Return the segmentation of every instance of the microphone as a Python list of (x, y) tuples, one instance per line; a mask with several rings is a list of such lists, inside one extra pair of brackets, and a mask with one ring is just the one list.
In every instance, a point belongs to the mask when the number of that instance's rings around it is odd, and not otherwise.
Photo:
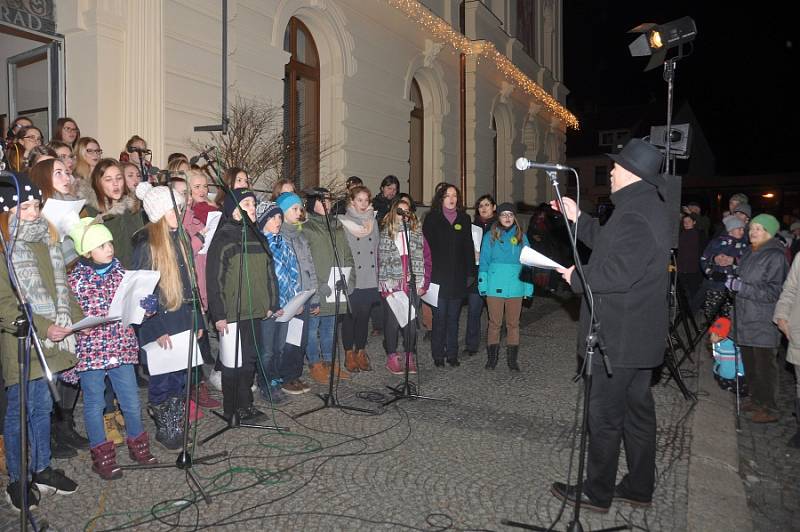
[(213, 146), (207, 146), (204, 150), (200, 152), (200, 154), (191, 157), (189, 161), (190, 166), (196, 166), (200, 159), (206, 160), (208, 162), (212, 162), (207, 155), (215, 149)]
[(144, 148), (139, 148), (135, 146), (131, 146), (127, 148), (127, 153), (152, 154), (151, 150)]
[(396, 214), (406, 217), (410, 216), (412, 213), (409, 211), (399, 207), (397, 208), (396, 209)]
[(567, 166), (555, 163), (544, 163), (530, 162), (526, 157), (521, 157), (516, 160), (515, 165), (517, 169), (523, 171), (532, 168), (553, 171), (557, 171), (572, 170), (572, 168)]

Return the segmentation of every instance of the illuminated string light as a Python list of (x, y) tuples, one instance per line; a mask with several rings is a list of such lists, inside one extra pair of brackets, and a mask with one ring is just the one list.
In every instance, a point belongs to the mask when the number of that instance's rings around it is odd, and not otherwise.
[(401, 12), (408, 18), (422, 27), (437, 41), (447, 44), (456, 50), (467, 55), (474, 55), (480, 60), (489, 60), (508, 81), (530, 95), (570, 128), (579, 129), (579, 123), (576, 117), (545, 90), (527, 76), (491, 43), (486, 41), (472, 41), (460, 33), (455, 31), (450, 24), (434, 14), (417, 0), (388, 0), (388, 4)]

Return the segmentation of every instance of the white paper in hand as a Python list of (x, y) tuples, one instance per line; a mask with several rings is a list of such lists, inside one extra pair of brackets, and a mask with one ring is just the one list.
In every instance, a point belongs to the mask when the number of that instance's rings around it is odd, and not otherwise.
[[(331, 290), (331, 294), (326, 297), (326, 302), (330, 303), (334, 303), (336, 298), (335, 295), (335, 284), (340, 278), (337, 267), (332, 267), (329, 276), (328, 281), (328, 285)], [(350, 267), (342, 267), (341, 270), (345, 280), (349, 279), (350, 271), (353, 269)], [(340, 303), (346, 302), (345, 296), (342, 292), (340, 295)]]
[(73, 227), (80, 221), (80, 212), (85, 203), (85, 200), (67, 201), (50, 198), (45, 203), (41, 211), (41, 215), (51, 224), (55, 227), (59, 236), (59, 241), (63, 242), (65, 238)]
[(76, 331), (97, 326), (108, 322), (121, 321), (124, 326), (135, 324), (141, 324), (145, 315), (145, 310), (140, 305), (140, 301), (147, 296), (152, 294), (160, 278), (160, 272), (151, 270), (130, 270), (125, 272), (123, 279), (118, 287), (110, 304), (108, 313), (104, 316), (89, 316), (73, 324), (71, 330)]
[(237, 368), (242, 367), (243, 354), (241, 350), (241, 337), (238, 338), (238, 351), (237, 348), (237, 323), (227, 322), (227, 330), (224, 334), (220, 333), (219, 338), (219, 358), (221, 363), (228, 368)]
[(296, 346), (300, 346), (302, 342), (302, 335), (304, 323), (303, 321), (297, 318), (292, 318), (288, 324), (286, 339), (286, 343)]
[[(150, 375), (159, 375), (183, 370), (185, 372), (189, 351), (189, 347), (191, 331), (187, 331), (169, 336), (172, 344), (172, 349), (167, 349), (161, 348), (157, 342), (151, 342), (143, 346), (147, 354), (147, 361), (148, 371)], [(202, 360), (196, 338), (193, 343), (192, 367), (202, 364)]]
[(276, 322), (288, 322), (296, 315), (310, 297), (317, 291), (313, 289), (304, 291), (303, 291), (294, 296), (284, 307), (284, 314), (276, 318), (275, 317)]
[(434, 283), (430, 283), (427, 292), (420, 298), (434, 308), (438, 306), (438, 297), (440, 285)]
[(563, 266), (544, 255), (527, 246), (525, 246), (521, 252), (519, 261), (523, 265), (546, 269), (554, 269), (558, 268), (565, 269)]
[[(394, 292), (386, 298), (387, 303), (394, 314), (401, 328), (407, 326), (409, 319), (409, 298), (404, 292), (398, 291), (400, 292)], [(411, 312), (410, 319), (414, 320), (416, 316), (416, 312), (413, 305), (410, 310)]]
[(206, 225), (206, 232), (204, 236), (204, 242), (202, 247), (198, 252), (198, 254), (203, 255), (207, 254), (209, 248), (214, 235), (222, 216), (222, 212), (218, 211), (212, 211), (208, 213)]
[(483, 230), (481, 227), (474, 225), (471, 225), (474, 250), (476, 255), (476, 259), (475, 264), (479, 264), (479, 259), (477, 258), (480, 252), (483, 236)]

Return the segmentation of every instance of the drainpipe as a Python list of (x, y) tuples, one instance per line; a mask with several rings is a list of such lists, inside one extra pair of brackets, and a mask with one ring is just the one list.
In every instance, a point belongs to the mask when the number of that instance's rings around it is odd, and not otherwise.
[(460, 55), (460, 189), (462, 193), (464, 204), (468, 204), (466, 188), (467, 181), (466, 156), (466, 55), (462, 52)]

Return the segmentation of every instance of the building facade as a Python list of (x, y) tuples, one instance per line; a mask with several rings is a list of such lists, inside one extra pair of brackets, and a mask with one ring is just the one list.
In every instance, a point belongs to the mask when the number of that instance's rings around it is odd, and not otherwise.
[[(564, 106), (567, 90), (563, 83), (561, 0), (231, 0), (227, 2), (228, 96), (262, 100), (284, 108), (284, 130), (314, 140), (292, 167), (305, 186), (359, 174), (373, 190), (387, 173), (399, 176), (402, 188), (427, 203), (439, 181), (464, 185), (466, 204), (489, 191), (499, 199), (536, 203), (550, 199), (549, 185), (544, 177), (514, 169), (514, 160), (522, 155), (532, 160), (564, 161), (566, 129), (578, 123)], [(152, 148), (154, 165), (165, 166), (167, 154), (177, 151), (190, 153), (189, 141), (208, 139), (193, 127), (220, 123), (222, 44), (222, 0), (62, 0), (30, 3), (23, 0), (0, 0), (20, 11), (30, 10), (31, 4), (51, 6), (41, 19), (51, 22), (60, 57), (51, 58), (63, 82), (47, 105), (63, 107), (52, 113), (74, 117), (84, 134), (98, 138), (107, 155), (115, 155), (133, 133), (144, 137)], [(27, 27), (27, 35), (38, 38), (37, 46), (45, 45), (50, 31)], [(2, 27), (26, 25), (2, 18)], [(315, 159), (315, 149), (326, 155)]]

